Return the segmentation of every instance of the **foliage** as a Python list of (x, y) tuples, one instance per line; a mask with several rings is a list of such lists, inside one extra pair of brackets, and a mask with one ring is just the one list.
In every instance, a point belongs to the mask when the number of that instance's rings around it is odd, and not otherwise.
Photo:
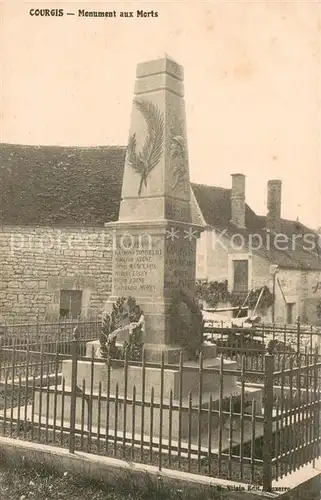
[[(272, 306), (273, 302), (273, 295), (267, 286), (264, 286), (263, 294), (260, 300), (259, 304), (260, 308), (268, 308)], [(257, 289), (251, 291), (251, 293), (248, 299), (248, 304), (250, 308), (254, 308), (256, 304), (258, 299), (261, 292), (261, 288), (257, 288)]]
[(198, 299), (205, 300), (209, 306), (214, 307), (219, 303), (225, 303), (230, 302), (231, 296), (230, 292), (228, 290), (228, 280), (220, 282), (217, 281), (203, 282), (196, 283), (196, 295)]
[(127, 359), (130, 360), (135, 361), (139, 361), (142, 359), (143, 345), (141, 331), (141, 329), (137, 328), (135, 328), (129, 338), (129, 340), (124, 342), (123, 351), (123, 357), (126, 354)]
[(112, 312), (103, 317), (101, 333), (100, 337), (101, 351), (104, 357), (108, 356), (112, 359), (124, 359), (126, 355), (128, 360), (140, 360), (142, 356), (143, 344), (141, 332), (141, 328), (134, 328), (127, 341), (126, 340), (121, 348), (116, 345), (117, 339), (117, 329), (124, 327), (137, 320), (135, 316), (142, 314), (142, 311), (136, 302), (135, 298), (131, 297), (121, 297), (116, 300), (112, 307)]
[(321, 318), (321, 301), (316, 305), (317, 312), (317, 316), (320, 320)]
[(185, 292), (181, 290), (174, 295), (171, 307), (170, 315), (171, 319), (171, 329), (173, 342), (187, 351), (189, 359), (194, 359), (198, 357), (203, 339), (203, 320), (202, 313), (194, 298), (189, 295)]
[(101, 352), (103, 357), (108, 357), (111, 359), (122, 359), (124, 356), (124, 351), (116, 345), (116, 337), (107, 340), (106, 344), (105, 345), (101, 345)]
[[(244, 302), (247, 296), (247, 292), (240, 293), (228, 291), (228, 280), (217, 282), (219, 281), (202, 282), (196, 283), (196, 295), (198, 299), (203, 300), (211, 307), (215, 307), (220, 303), (231, 304), (232, 307), (240, 307)], [(273, 302), (273, 295), (267, 286), (264, 286), (264, 290), (260, 302), (260, 307), (267, 308), (271, 306)], [(254, 308), (261, 292), (261, 288), (251, 290), (247, 300), (247, 306), (250, 308)]]

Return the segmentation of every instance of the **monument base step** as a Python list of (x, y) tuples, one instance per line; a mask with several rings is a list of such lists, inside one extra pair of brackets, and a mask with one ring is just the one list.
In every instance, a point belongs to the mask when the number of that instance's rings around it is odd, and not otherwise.
[[(124, 429), (124, 420), (126, 420), (125, 427), (130, 427), (134, 421), (135, 433), (144, 433), (151, 428), (153, 436), (159, 436), (160, 430), (160, 423), (162, 423), (162, 434), (164, 438), (169, 438), (170, 431), (173, 439), (178, 439), (179, 435), (186, 440), (190, 434), (193, 443), (197, 438), (200, 430), (206, 444), (209, 426), (209, 413), (202, 409), (208, 409), (209, 395), (205, 394), (202, 398), (200, 410), (198, 397), (191, 400), (191, 411), (188, 410), (189, 404), (188, 399), (184, 398), (182, 402), (182, 407), (180, 411), (179, 400), (173, 400), (171, 410), (169, 406), (169, 401), (164, 399), (161, 407), (161, 402), (156, 398), (152, 409), (148, 398), (143, 402), (136, 398), (134, 406), (131, 394), (126, 398), (119, 394), (117, 405), (115, 394), (110, 392), (108, 404), (103, 392), (99, 401), (99, 395), (96, 390), (91, 394), (79, 392), (76, 402), (76, 423), (86, 425), (90, 420), (94, 427), (102, 426), (115, 427), (120, 431)], [(66, 385), (64, 397), (59, 393), (35, 390), (34, 397), (35, 413), (50, 418), (61, 418), (63, 406), (64, 411), (63, 418), (68, 418), (70, 414), (71, 394)], [(211, 427), (214, 443), (217, 438), (219, 423), (219, 413), (213, 413), (211, 417)], [(229, 433), (229, 416), (226, 412), (222, 417), (222, 425)], [(213, 409), (218, 409), (219, 392), (213, 392), (212, 397), (214, 402)], [(245, 395), (248, 399), (260, 396), (261, 392), (253, 390)], [(236, 426), (240, 424), (241, 418), (234, 409), (233, 421)], [(245, 428), (250, 428), (250, 420), (245, 416), (243, 420)], [(248, 416), (251, 412), (251, 407), (245, 406), (245, 412)], [(228, 412), (229, 408), (225, 407), (223, 411)], [(242, 390), (237, 386), (239, 395)], [(178, 427), (181, 417), (181, 428)], [(258, 411), (261, 405), (257, 404)], [(169, 424), (171, 420), (171, 431)]]
[[(141, 426), (135, 426), (134, 434), (132, 431), (131, 421), (132, 415), (128, 411), (127, 418), (128, 424), (124, 432), (123, 419), (117, 426), (117, 431), (111, 419), (108, 426), (108, 436), (107, 441), (112, 444), (115, 440), (115, 435), (119, 444), (123, 444), (124, 436), (128, 446), (131, 446), (134, 438), (135, 446), (140, 447), (143, 440), (145, 450), (150, 448), (150, 443), (152, 440), (152, 446), (155, 452), (159, 452), (159, 443), (160, 439), (159, 426), (159, 412), (154, 419), (154, 427), (151, 441), (150, 426), (150, 419), (144, 417), (144, 428), (142, 431)], [(60, 434), (68, 434), (70, 429), (70, 396), (65, 394), (64, 415), (62, 419), (60, 404), (58, 404), (55, 419), (49, 410), (47, 415), (46, 404), (42, 405), (41, 414), (39, 412), (39, 403), (35, 400), (33, 416), (32, 413), (32, 405), (28, 406), (26, 415), (28, 424), (32, 421), (38, 427), (39, 421), (44, 430), (47, 428), (50, 433), (54, 427), (57, 439)], [(192, 434), (191, 439), (182, 433), (180, 442), (181, 448), (187, 450), (189, 445), (192, 453), (192, 457), (197, 458), (198, 444), (198, 434)], [(101, 417), (100, 426), (94, 418), (91, 427), (91, 437), (96, 440), (99, 430), (99, 437), (104, 443), (106, 440), (106, 421)], [(228, 450), (230, 446), (230, 423), (228, 418), (223, 425), (221, 451), (223, 452)], [(75, 434), (88, 434), (88, 412), (86, 411), (83, 419), (76, 418)], [(240, 445), (241, 436), (240, 421), (235, 420), (232, 426), (233, 430), (232, 435), (232, 447)], [(20, 413), (19, 421), (24, 424), (25, 407), (22, 406), (19, 413), (18, 408), (14, 408), (12, 416), (11, 415), (11, 409), (6, 412), (8, 421), (12, 418), (17, 421)], [(200, 437), (201, 445), (201, 453), (208, 453), (208, 429), (201, 429), (201, 433)], [(244, 421), (243, 432), (243, 443), (249, 442), (252, 438), (251, 421)], [(219, 449), (218, 428), (214, 433), (212, 429), (211, 450), (212, 453), (218, 453)], [(165, 454), (169, 444), (169, 436), (165, 423), (162, 428), (162, 443)], [(175, 448), (178, 449), (178, 434), (172, 431), (171, 446), (173, 450), (171, 454), (176, 455)], [(263, 435), (263, 422), (257, 422), (256, 425), (255, 440)], [(3, 419), (4, 415), (4, 411), (0, 411), (0, 418)], [(182, 452), (180, 456), (188, 456), (187, 453)], [(37, 429), (34, 434), (37, 435)]]
[[(162, 353), (164, 353), (164, 360), (165, 364), (178, 364), (180, 359), (180, 354), (183, 348), (173, 345), (159, 344), (144, 344), (145, 360), (148, 362), (153, 362), (158, 363), (161, 361)], [(201, 347), (201, 351), (204, 359), (213, 358), (217, 357), (217, 347), (214, 343), (204, 342)], [(93, 357), (100, 357), (100, 340), (94, 340), (86, 344), (86, 357), (92, 358)], [(187, 362), (187, 352), (183, 352), (183, 360)], [(123, 342), (116, 342), (116, 346), (121, 347), (123, 346)]]
[[(161, 371), (159, 367), (146, 367), (144, 378), (141, 366), (127, 365), (126, 374), (124, 366), (111, 364), (108, 371), (107, 363), (79, 360), (77, 364), (77, 387), (82, 388), (85, 382), (85, 392), (89, 392), (89, 390), (98, 391), (100, 385), (102, 393), (107, 394), (109, 384), (109, 393), (115, 393), (117, 386), (119, 394), (124, 394), (126, 389), (128, 395), (132, 395), (135, 386), (137, 399), (142, 399), (144, 389), (145, 400), (150, 399), (153, 388), (155, 399), (160, 398), (161, 388)], [(200, 377), (197, 362), (190, 361), (184, 364), (182, 375), (182, 389), (180, 385), (181, 374), (177, 367), (163, 369), (163, 386), (165, 399), (169, 399), (171, 391), (174, 400), (178, 400), (182, 391), (183, 400), (189, 398), (190, 391), (198, 401), (200, 391), (205, 395), (213, 394), (213, 400), (220, 391), (220, 374), (206, 371), (206, 368), (220, 367), (220, 358), (216, 358), (209, 360), (204, 360), (204, 370), (200, 388)], [(237, 378), (234, 374), (224, 373), (224, 370), (236, 370), (236, 362), (224, 359), (223, 372), (223, 397), (240, 394), (240, 390), (237, 384)], [(62, 365), (62, 371), (66, 386), (71, 387), (71, 372), (72, 364), (71, 360), (63, 360)], [(257, 395), (262, 391), (257, 390)]]

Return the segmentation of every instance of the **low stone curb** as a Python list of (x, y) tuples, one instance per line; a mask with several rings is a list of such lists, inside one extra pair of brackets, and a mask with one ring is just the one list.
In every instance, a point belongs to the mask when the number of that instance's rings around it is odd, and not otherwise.
[(282, 498), (293, 499), (279, 492), (271, 493), (251, 490), (252, 486), (221, 479), (214, 478), (165, 469), (160, 472), (157, 467), (129, 462), (113, 458), (99, 456), (82, 452), (70, 453), (66, 449), (8, 438), (0, 437), (0, 459), (8, 465), (22, 465), (35, 468), (43, 466), (61, 474), (65, 472), (97, 481), (101, 481), (107, 485), (116, 487), (120, 480), (131, 481), (137, 486), (141, 482), (143, 487), (147, 475), (149, 480), (160, 481), (165, 485), (173, 489), (200, 492), (209, 493), (215, 491), (222, 492), (222, 498), (226, 498), (226, 500), (244, 498), (252, 500)]

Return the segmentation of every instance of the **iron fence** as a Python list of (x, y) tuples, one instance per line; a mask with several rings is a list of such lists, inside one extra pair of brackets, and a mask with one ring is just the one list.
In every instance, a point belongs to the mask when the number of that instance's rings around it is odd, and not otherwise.
[(160, 363), (149, 363), (143, 355), (142, 361), (103, 359), (83, 356), (81, 342), (74, 340), (71, 344), (71, 354), (46, 351), (44, 343), (40, 351), (15, 346), (2, 346), (0, 358), (0, 427), (3, 435), (67, 447), (71, 453), (79, 450), (99, 454), (109, 455), (128, 460), (156, 465), (161, 469), (165, 467), (230, 479), (263, 486), (269, 492), (273, 481), (320, 457), (320, 394), (321, 360), (317, 353), (303, 354), (287, 361), (272, 354), (262, 354), (260, 368), (250, 369), (243, 353), (238, 364), (219, 355), (218, 363), (208, 364), (201, 354), (198, 362), (186, 362), (181, 353), (179, 365), (166, 364), (163, 355)]
[(20, 322), (14, 319), (9, 323), (0, 326), (0, 340), (3, 346), (11, 347), (15, 343), (16, 348), (20, 347), (24, 349), (29, 345), (40, 351), (42, 345), (46, 345), (46, 349), (56, 350), (57, 342), (62, 349), (68, 345), (76, 336), (80, 342), (86, 342), (98, 339), (100, 334), (101, 326), (101, 319), (98, 317), (89, 321), (81, 319), (73, 320), (65, 318), (53, 323), (36, 321), (32, 322)]
[[(314, 351), (316, 347), (321, 347), (321, 327), (301, 325), (299, 320), (295, 325), (267, 324), (258, 324), (250, 328), (241, 325), (237, 327), (218, 326), (207, 321), (203, 330), (205, 339), (213, 341), (220, 349), (222, 353), (230, 355), (234, 348), (247, 356), (258, 351), (264, 352), (270, 343), (276, 352), (297, 352)], [(29, 342), (39, 349), (42, 343), (51, 344), (54, 350), (57, 342), (65, 344), (73, 340), (75, 329), (77, 332), (78, 340), (83, 342), (98, 339), (100, 334), (101, 326), (101, 316), (90, 320), (61, 318), (58, 322), (42, 322), (38, 320), (31, 322), (22, 322), (14, 319), (10, 322), (0, 326), (0, 338), (3, 345), (12, 346), (13, 342), (25, 348)]]
[(264, 351), (268, 348), (276, 353), (286, 353), (290, 354), (297, 353), (315, 352), (316, 350), (321, 348), (321, 327), (307, 326), (302, 326), (298, 320), (296, 325), (259, 324), (250, 328), (243, 325), (231, 327), (212, 325), (208, 321), (203, 328), (204, 339), (212, 342), (219, 346), (220, 351), (231, 356), (234, 350), (250, 356), (254, 356), (259, 353)]

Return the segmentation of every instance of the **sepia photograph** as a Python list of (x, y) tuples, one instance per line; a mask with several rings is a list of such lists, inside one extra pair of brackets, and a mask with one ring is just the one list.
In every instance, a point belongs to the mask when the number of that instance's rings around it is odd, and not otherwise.
[(0, 500), (58, 499), (131, 500), (321, 500), (321, 5), (315, 1), (234, 0), (92, 1), (1, 0), (0, 9)]

